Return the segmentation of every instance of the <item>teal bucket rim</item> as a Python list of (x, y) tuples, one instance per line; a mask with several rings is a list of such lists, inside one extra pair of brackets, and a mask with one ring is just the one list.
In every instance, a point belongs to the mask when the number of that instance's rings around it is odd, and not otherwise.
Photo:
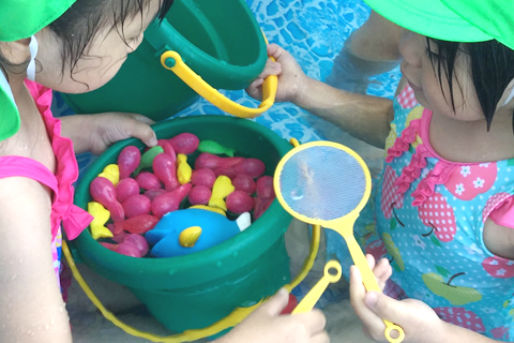
[[(150, 289), (165, 289), (171, 285), (175, 288), (189, 287), (214, 280), (200, 270), (218, 268), (217, 278), (221, 278), (232, 273), (241, 267), (229, 262), (234, 259), (248, 258), (250, 260), (255, 260), (277, 241), (286, 231), (291, 218), (275, 199), (266, 211), (249, 228), (232, 238), (214, 247), (188, 255), (164, 258), (135, 258), (119, 254), (104, 247), (91, 237), (88, 226), (77, 238), (70, 242), (72, 247), (80, 256), (83, 261), (98, 272), (109, 278), (109, 271), (116, 271), (123, 281), (117, 278), (116, 282), (131, 287), (130, 279), (141, 277), (164, 276), (167, 280), (161, 284), (152, 279)], [(152, 125), (159, 138), (165, 137), (161, 134), (171, 127), (182, 125), (188, 126), (197, 123), (210, 124), (234, 124), (255, 131), (277, 148), (278, 155), (282, 156), (293, 147), (290, 144), (270, 130), (254, 122), (244, 119), (214, 115), (194, 116), (169, 120)], [(79, 182), (75, 194), (75, 204), (80, 207), (86, 209), (88, 203), (91, 199), (89, 193), (89, 185), (91, 181), (125, 146), (131, 144), (142, 146), (141, 142), (133, 137), (119, 142), (110, 147), (96, 160), (89, 167)], [(177, 279), (176, 275), (190, 270), (198, 270), (196, 280)], [(261, 247), (258, 252), (250, 250), (255, 246)], [(216, 256), (216, 260), (211, 262), (212, 256)], [(102, 269), (103, 273), (97, 270)]]
[[(231, 75), (237, 75), (241, 79), (255, 78), (261, 71), (267, 58), (267, 44), (264, 35), (253, 14), (244, 0), (232, 0), (239, 3), (246, 15), (247, 22), (251, 23), (254, 32), (258, 32), (256, 39), (258, 44), (256, 48), (257, 53), (254, 61), (240, 65), (230, 63), (225, 59), (221, 58), (217, 58), (201, 49), (185, 37), (169, 23), (166, 17), (161, 21), (157, 18), (151, 23), (145, 31), (144, 38), (152, 47), (158, 55), (167, 50), (174, 50), (181, 56), (184, 62), (190, 66), (193, 70), (201, 75), (203, 70), (209, 70), (209, 72), (217, 75), (213, 78), (221, 78), (223, 74), (229, 80)], [(196, 11), (190, 11), (198, 16), (204, 15), (195, 8)], [(207, 79), (213, 79), (212, 75), (204, 77)], [(189, 7), (188, 3), (184, 1), (184, 5)], [(212, 42), (216, 39), (214, 37), (210, 37)], [(259, 68), (259, 73), (254, 70)], [(230, 89), (233, 87), (227, 87), (224, 89)], [(215, 88), (224, 88), (216, 86)]]

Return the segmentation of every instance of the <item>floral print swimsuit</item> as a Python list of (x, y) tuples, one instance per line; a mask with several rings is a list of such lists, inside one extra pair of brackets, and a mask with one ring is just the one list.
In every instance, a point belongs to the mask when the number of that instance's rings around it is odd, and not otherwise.
[[(355, 229), (357, 238), (366, 251), (378, 258), (386, 255), (393, 267), (393, 275), (384, 292), (397, 298), (411, 297), (424, 301), (444, 320), (496, 339), (514, 341), (514, 261), (497, 256), (486, 248), (483, 238), (484, 222), (489, 218), (499, 225), (514, 228), (514, 159), (503, 160), (491, 163), (457, 163), (443, 159), (431, 148), (429, 140), (429, 126), (432, 113), (417, 103), (411, 88), (407, 85), (394, 100), (395, 115), (389, 136), (386, 141), (386, 156), (384, 168), (374, 188), (375, 196), (369, 206), (375, 206), (374, 221), (366, 221), (365, 215), (359, 219)], [(352, 263), (346, 248), (341, 244), (336, 252), (344, 264)]]

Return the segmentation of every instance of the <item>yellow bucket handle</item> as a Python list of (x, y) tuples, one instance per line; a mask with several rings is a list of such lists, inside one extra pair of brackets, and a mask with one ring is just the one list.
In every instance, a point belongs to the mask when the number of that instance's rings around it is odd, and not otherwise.
[[(241, 307), (237, 308), (231, 313), (217, 322), (207, 327), (201, 329), (187, 330), (181, 333), (167, 336), (161, 336), (139, 330), (125, 323), (119, 319), (103, 305), (83, 278), (75, 264), (66, 242), (63, 239), (62, 246), (62, 251), (75, 279), (86, 295), (102, 314), (105, 318), (128, 334), (137, 337), (145, 339), (152, 342), (175, 343), (189, 342), (214, 335), (239, 323), (255, 310), (265, 299), (249, 307)], [(313, 266), (319, 248), (321, 227), (314, 224), (312, 231), (312, 237), (309, 255), (308, 255), (300, 272), (292, 282), (284, 286), (289, 292), (303, 280)]]
[[(243, 118), (253, 118), (268, 110), (274, 103), (278, 85), (278, 79), (276, 75), (271, 75), (266, 78), (262, 86), (262, 101), (258, 108), (251, 108), (243, 106), (229, 99), (207, 83), (184, 62), (178, 52), (169, 50), (161, 54), (160, 61), (162, 65), (165, 69), (173, 71), (181, 80), (201, 96), (222, 110), (235, 116)], [(268, 58), (274, 61), (273, 56)]]
[[(201, 329), (187, 330), (182, 333), (166, 336), (161, 336), (146, 332), (141, 331), (123, 322), (107, 309), (97, 297), (83, 278), (76, 266), (65, 239), (62, 244), (62, 251), (75, 279), (86, 295), (102, 314), (105, 318), (128, 334), (137, 337), (143, 338), (152, 342), (175, 343), (180, 343), (189, 342), (214, 335), (224, 330), (232, 327), (238, 324), (257, 308), (264, 300), (264, 299), (253, 305), (248, 307), (241, 307), (234, 309), (234, 311), (224, 318), (209, 326)], [(312, 268), (319, 249), (321, 233), (321, 227), (318, 225), (312, 225), (312, 236), (309, 254), (305, 260), (301, 270), (291, 283), (284, 286), (289, 292), (304, 280)], [(298, 146), (299, 142), (293, 138), (289, 142), (294, 146)]]

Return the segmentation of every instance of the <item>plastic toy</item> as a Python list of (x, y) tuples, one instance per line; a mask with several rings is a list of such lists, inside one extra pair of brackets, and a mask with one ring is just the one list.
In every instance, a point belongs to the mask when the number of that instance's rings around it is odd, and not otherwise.
[(122, 179), (129, 177), (139, 166), (141, 159), (141, 152), (136, 146), (130, 145), (122, 150), (119, 155), (117, 160), (119, 169), (119, 177)]
[(109, 238), (113, 237), (113, 234), (105, 225), (109, 218), (110, 214), (108, 210), (103, 207), (101, 203), (95, 202), (88, 202), (88, 212), (93, 216), (93, 220), (90, 224), (91, 233), (92, 237), (96, 240), (100, 238)]
[(154, 158), (159, 154), (164, 152), (164, 148), (158, 145), (149, 149), (142, 154), (140, 163), (135, 172), (137, 174), (143, 169), (152, 167)]
[(124, 234), (119, 236), (118, 235), (119, 242), (116, 244), (105, 242), (100, 242), (100, 244), (108, 249), (127, 256), (136, 257), (142, 257), (147, 254), (149, 248), (148, 244), (145, 239), (141, 235), (135, 234)]
[(135, 180), (136, 180), (140, 188), (145, 189), (143, 190), (159, 189), (161, 188), (161, 184), (157, 176), (150, 172), (142, 172), (137, 175)]
[(111, 218), (115, 221), (123, 220), (125, 216), (124, 210), (122, 205), (118, 201), (116, 197), (116, 192), (113, 183), (109, 180), (103, 177), (97, 177), (90, 183), (90, 193), (93, 199), (98, 202), (102, 204), (111, 214)]
[(154, 174), (164, 185), (167, 191), (171, 191), (179, 186), (176, 173), (176, 164), (174, 160), (168, 154), (164, 153), (160, 153), (154, 157), (152, 165)]
[(247, 193), (243, 191), (235, 190), (228, 195), (226, 199), (226, 206), (228, 210), (234, 213), (238, 214), (251, 211), (254, 206), (254, 199)]
[(131, 233), (140, 234), (144, 233), (150, 230), (156, 225), (159, 220), (157, 217), (149, 214), (143, 214), (125, 220), (116, 222), (108, 227), (112, 228), (112, 231), (115, 236), (125, 232)]
[(118, 201), (122, 202), (129, 197), (133, 195), (139, 194), (139, 185), (135, 179), (128, 177), (127, 178), (121, 179), (119, 183), (117, 184), (115, 189), (116, 191), (116, 196), (118, 200)]
[(247, 158), (242, 161), (234, 166), (234, 170), (236, 174), (245, 174), (250, 176), (253, 178), (257, 178), (264, 174), (266, 168), (264, 163), (260, 160), (255, 158)]
[(158, 145), (162, 147), (164, 152), (170, 156), (175, 163), (176, 160), (176, 153), (173, 147), (169, 141), (165, 139), (159, 139), (158, 141)]
[(199, 140), (197, 136), (191, 133), (186, 132), (175, 136), (170, 139), (169, 140), (174, 149), (176, 153), (181, 154), (190, 154), (194, 152), (197, 148), (199, 144)]
[(198, 149), (199, 151), (217, 155), (222, 154), (226, 155), (233, 158), (235, 150), (233, 149), (228, 148), (215, 141), (211, 140), (202, 140), (199, 144)]
[(190, 182), (192, 175), (192, 170), (190, 166), (187, 162), (187, 155), (181, 153), (177, 155), (177, 177), (180, 184), (184, 184)]
[(189, 194), (188, 198), (189, 202), (193, 205), (201, 204), (203, 205), (207, 205), (212, 195), (212, 192), (210, 188), (204, 185), (196, 185), (194, 186), (193, 186)]
[[(150, 256), (162, 257), (181, 256), (202, 250), (218, 244), (232, 237), (245, 229), (249, 224), (247, 221), (245, 225), (240, 224), (245, 218), (240, 220), (232, 221), (220, 214), (209, 210), (194, 208), (190, 208), (171, 212), (165, 215), (154, 228), (146, 233), (145, 237), (152, 247), (150, 250)], [(248, 217), (249, 213), (242, 215)]]
[(215, 174), (211, 169), (207, 168), (201, 168), (193, 170), (191, 179), (191, 183), (194, 185), (203, 185), (209, 188), (210, 189), (212, 188), (216, 179), (216, 175)]
[(120, 179), (119, 169), (118, 165), (114, 164), (108, 164), (104, 169), (98, 176), (104, 177), (112, 182), (115, 187), (118, 183)]
[(269, 176), (264, 175), (257, 179), (256, 186), (256, 193), (257, 195), (255, 199), (255, 204), (253, 213), (254, 217), (254, 220), (258, 219), (264, 212), (268, 208), (275, 198), (275, 193), (273, 187), (273, 178)]
[(244, 160), (244, 157), (221, 157), (208, 153), (201, 153), (197, 158), (195, 162), (195, 169), (205, 168), (209, 168), (213, 170), (218, 169), (224, 169), (229, 168)]
[(256, 184), (252, 177), (249, 176), (245, 174), (237, 174), (232, 181), (232, 182), (236, 190), (240, 190), (245, 192), (249, 194), (253, 194), (255, 192), (256, 188)]
[(143, 214), (149, 214), (151, 210), (151, 200), (146, 196), (142, 194), (136, 194), (129, 197), (122, 202), (122, 205), (124, 209), (126, 218), (131, 218)]
[(231, 182), (230, 178), (224, 175), (219, 175), (213, 185), (211, 198), (209, 200), (208, 205), (212, 207), (217, 207), (223, 209), (225, 212), (227, 209), (224, 199), (232, 192), (235, 190), (235, 189)]
[(178, 187), (172, 191), (163, 193), (155, 197), (152, 201), (151, 207), (152, 213), (156, 216), (160, 218), (165, 214), (169, 212), (178, 210), (181, 202), (189, 193), (192, 187), (191, 183), (187, 183)]

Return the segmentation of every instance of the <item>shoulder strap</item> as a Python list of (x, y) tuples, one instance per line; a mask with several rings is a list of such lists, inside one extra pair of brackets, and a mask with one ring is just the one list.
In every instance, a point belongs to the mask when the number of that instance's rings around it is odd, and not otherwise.
[(57, 180), (54, 174), (45, 166), (41, 163), (33, 159), (20, 156), (2, 156), (0, 159), (0, 178), (13, 177), (26, 177), (37, 181), (51, 188), (55, 192), (57, 192)]

